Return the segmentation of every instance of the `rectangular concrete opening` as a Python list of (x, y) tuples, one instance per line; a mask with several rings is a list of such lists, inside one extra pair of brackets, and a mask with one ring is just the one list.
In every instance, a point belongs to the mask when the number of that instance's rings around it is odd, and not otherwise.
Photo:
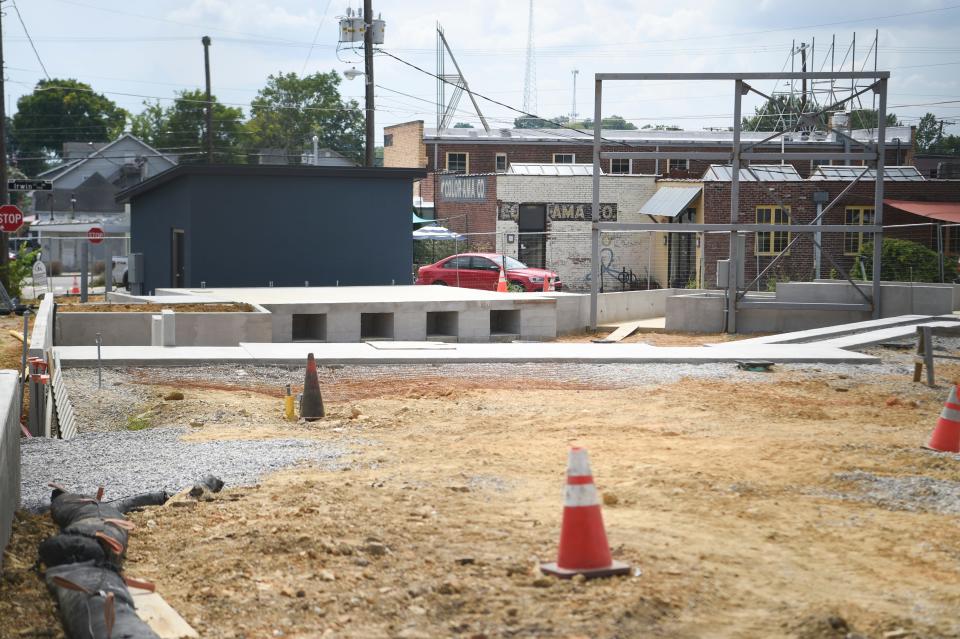
[(427, 312), (427, 320), (426, 334), (428, 338), (433, 337), (449, 337), (458, 335), (458, 313), (454, 311), (445, 311), (441, 312)]
[(361, 313), (361, 339), (394, 339), (394, 313)]
[(292, 314), (292, 337), (293, 341), (326, 341), (326, 314)]
[(521, 323), (520, 310), (490, 310), (490, 332), (491, 336), (500, 335), (512, 335), (519, 336)]

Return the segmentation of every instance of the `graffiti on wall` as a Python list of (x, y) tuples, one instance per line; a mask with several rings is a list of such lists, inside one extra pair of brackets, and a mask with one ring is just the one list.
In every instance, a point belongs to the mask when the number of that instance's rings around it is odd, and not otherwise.
[[(592, 203), (545, 203), (546, 210), (548, 219), (552, 221), (592, 221)], [(518, 222), (520, 203), (497, 201), (498, 220)], [(599, 213), (600, 221), (608, 222), (617, 221), (617, 203), (601, 203)]]

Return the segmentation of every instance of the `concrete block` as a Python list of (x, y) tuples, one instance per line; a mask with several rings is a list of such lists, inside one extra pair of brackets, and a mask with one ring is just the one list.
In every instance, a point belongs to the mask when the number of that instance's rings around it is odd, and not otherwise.
[(163, 329), (162, 316), (158, 315), (151, 315), (150, 320), (151, 320), (150, 325), (151, 332), (150, 333), (150, 346), (163, 346)]
[(171, 309), (164, 309), (161, 311), (162, 335), (162, 346), (167, 347), (172, 347), (176, 346), (176, 315)]
[(427, 336), (427, 315), (426, 311), (403, 311), (394, 313), (394, 339), (400, 341), (425, 341)]
[(667, 298), (665, 306), (665, 330), (670, 331), (676, 331), (710, 333), (722, 332), (724, 325), (724, 316), (725, 300), (723, 294), (697, 293), (688, 295), (675, 295)]
[(555, 305), (521, 305), (520, 310), (520, 334), (522, 340), (541, 340), (554, 339), (557, 335), (557, 315)]
[(489, 310), (484, 308), (469, 308), (458, 312), (458, 332), (457, 334), (459, 342), (487, 342), (490, 338), (490, 321)]

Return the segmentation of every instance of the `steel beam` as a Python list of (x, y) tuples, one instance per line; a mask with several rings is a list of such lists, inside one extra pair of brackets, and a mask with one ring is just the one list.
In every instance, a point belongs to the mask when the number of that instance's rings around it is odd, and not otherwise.
[(600, 180), (601, 134), (602, 118), (601, 114), (602, 94), (602, 81), (598, 74), (595, 80), (595, 94), (594, 117), (592, 193), (591, 259), (590, 327), (594, 332), (597, 328), (598, 310), (598, 295), (601, 275), (600, 266), (600, 235), (599, 220), (600, 198)]
[[(759, 159), (776, 160), (807, 160), (816, 159), (839, 160), (857, 160), (872, 161), (876, 159), (876, 153), (864, 152), (837, 152), (825, 153), (788, 151), (790, 152), (771, 151), (767, 152), (741, 152), (741, 159), (755, 160)], [(606, 151), (601, 153), (601, 159), (676, 159), (719, 160), (730, 161), (732, 157), (732, 152), (652, 151)]]
[(873, 318), (878, 320), (881, 316), (881, 264), (882, 260), (884, 176), (885, 152), (885, 140), (887, 96), (887, 80), (884, 76), (878, 83), (879, 103), (877, 115), (878, 119), (877, 136), (877, 154), (875, 180), (874, 207), (874, 224), (879, 230), (873, 233), (873, 271), (872, 275), (873, 301)]
[(890, 77), (889, 71), (862, 71), (858, 72), (758, 72), (736, 73), (596, 73), (595, 78), (599, 81), (615, 80), (658, 81), (663, 80), (676, 81), (680, 80), (699, 81), (732, 80), (736, 81), (753, 80), (791, 80), (870, 79), (885, 79)]
[[(730, 193), (730, 219), (731, 225), (736, 225), (739, 220), (739, 192), (741, 137), (741, 120), (742, 100), (746, 85), (740, 77), (735, 80), (734, 125), (732, 147)], [(729, 237), (729, 253), (730, 267), (728, 272), (726, 332), (731, 333), (736, 333), (736, 312), (740, 266), (743, 257), (739, 251), (738, 232), (731, 229)]]
[(653, 231), (676, 232), (724, 232), (737, 231), (745, 233), (750, 232), (776, 232), (807, 233), (814, 234), (820, 232), (864, 232), (873, 233), (878, 232), (878, 227), (869, 225), (830, 225), (798, 224), (779, 225), (771, 224), (709, 224), (687, 223), (637, 223), (599, 222), (596, 226), (603, 231)]

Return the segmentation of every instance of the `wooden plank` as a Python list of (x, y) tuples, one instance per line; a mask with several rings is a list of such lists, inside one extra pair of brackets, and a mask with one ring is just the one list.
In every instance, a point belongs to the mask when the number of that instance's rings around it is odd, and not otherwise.
[(631, 335), (639, 329), (641, 322), (636, 321), (622, 324), (612, 333), (601, 339), (591, 340), (595, 343), (616, 343)]
[(129, 590), (133, 597), (138, 616), (162, 639), (198, 638), (199, 635), (158, 593), (130, 586)]

